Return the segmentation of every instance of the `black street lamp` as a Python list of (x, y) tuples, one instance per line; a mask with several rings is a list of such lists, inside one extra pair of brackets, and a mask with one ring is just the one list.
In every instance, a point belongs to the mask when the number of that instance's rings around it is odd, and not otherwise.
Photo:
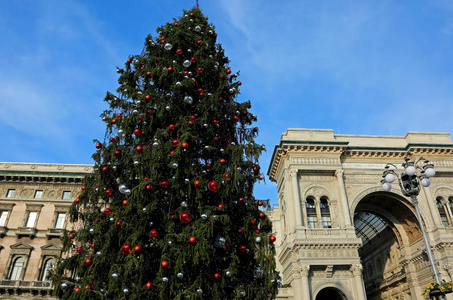
[[(420, 185), (427, 187), (431, 184), (430, 177), (434, 176), (435, 172), (433, 164), (430, 164), (429, 161), (421, 157), (413, 163), (406, 155), (405, 161), (402, 165), (404, 170), (400, 175), (396, 172), (397, 168), (394, 164), (388, 163), (385, 167), (381, 182), (384, 190), (386, 191), (390, 191), (392, 187), (391, 183), (397, 178), (402, 193), (406, 196), (411, 198), (412, 203), (416, 209), (417, 218), (422, 234), (433, 275), (436, 284), (440, 286), (442, 283), (440, 279), (438, 271), (427, 235), (423, 225), (420, 213), (417, 196), (419, 195), (421, 189)], [(444, 293), (440, 292), (435, 295), (438, 299), (445, 299)]]

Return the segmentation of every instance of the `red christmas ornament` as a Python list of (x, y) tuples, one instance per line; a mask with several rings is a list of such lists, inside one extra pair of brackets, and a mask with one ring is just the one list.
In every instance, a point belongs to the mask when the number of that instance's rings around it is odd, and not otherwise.
[(224, 176), (225, 181), (226, 180), (230, 180), (229, 174), (227, 172)]
[(83, 247), (79, 247), (78, 246), (77, 251), (79, 254), (83, 252)]
[(112, 190), (111, 189), (107, 189), (105, 192), (106, 196), (109, 196), (109, 198), (112, 194)]
[(238, 85), (242, 85), (242, 82), (240, 81), (239, 80)]
[(158, 237), (159, 234), (157, 230), (155, 229), (151, 230), (150, 233), (151, 237), (155, 237), (154, 238)]
[(173, 68), (172, 67), (168, 67), (168, 70), (167, 68), (168, 72), (172, 72), (173, 70)]
[(208, 169), (208, 170), (212, 168), (210, 167), (212, 167), (210, 163), (207, 163), (206, 165), (206, 169)]
[(256, 225), (256, 220), (252, 220), (251, 223), (252, 225)]
[(112, 211), (110, 208), (106, 208), (104, 211), (104, 212), (106, 215), (110, 215)]
[(218, 207), (220, 209), (224, 209), (224, 206), (221, 204), (219, 204)]
[(242, 233), (242, 229), (241, 228), (237, 230), (239, 231), (237, 232)]
[(203, 72), (203, 68), (200, 67), (197, 69), (198, 73), (202, 73)]
[(227, 69), (226, 73), (229, 74), (231, 74), (232, 71), (229, 69)]
[(146, 95), (145, 98), (146, 100), (150, 100), (151, 99), (150, 95)]
[(245, 247), (247, 246), (241, 245), (239, 249), (241, 253), (242, 252), (243, 253), (244, 252), (248, 249)]
[(124, 199), (122, 203), (123, 205), (124, 208), (126, 206), (128, 201), (127, 200), (126, 198), (125, 201)]
[(85, 287), (86, 290), (88, 290), (92, 288), (91, 284), (87, 284)]
[(176, 152), (173, 150), (171, 152), (170, 150), (170, 155), (172, 155)]
[(200, 95), (200, 98), (204, 98), (204, 93), (202, 92), (198, 95)]
[(112, 143), (116, 142), (116, 139), (112, 137), (111, 139), (110, 137), (110, 142)]
[(174, 124), (170, 124), (169, 126), (169, 130), (173, 130), (171, 131), (175, 130), (175, 125)]
[(147, 185), (146, 188), (147, 191), (151, 191), (151, 187), (152, 189), (151, 185)]
[(189, 147), (188, 143), (184, 142), (183, 144), (182, 142), (182, 148), (187, 149)]
[(197, 188), (200, 184), (200, 181), (199, 180), (195, 180), (197, 181), (194, 181), (194, 184)]
[(80, 291), (80, 287), (76, 287), (74, 290), (74, 292), (79, 292)]
[(270, 259), (272, 258), (268, 257), (266, 258), (267, 262), (270, 262), (272, 260)]
[(151, 74), (151, 72), (149, 71), (145, 74), (148, 76), (152, 75)]
[(194, 13), (190, 13), (190, 16), (193, 17), (194, 15)]
[(129, 254), (130, 246), (130, 245), (126, 243), (126, 244), (123, 245), (121, 249), (121, 250), (124, 255), (128, 255)]
[(75, 237), (74, 233), (70, 233), (69, 236), (70, 239), (73, 239)]
[(192, 237), (189, 238), (189, 243), (193, 244), (196, 243), (196, 238), (192, 236)]
[(85, 190), (86, 189), (86, 185), (83, 185), (82, 188), (82, 190)]
[(118, 157), (121, 155), (121, 151), (117, 150), (115, 152), (115, 156)]
[(197, 118), (193, 115), (192, 114), (190, 118), (193, 120), (195, 120)]
[(260, 232), (259, 228), (258, 230), (257, 228), (256, 233), (259, 234)]
[(173, 140), (172, 145), (175, 147), (179, 146), (179, 140)]
[(76, 197), (75, 202), (77, 205), (80, 201), (80, 199), (78, 198), (77, 199)]
[(137, 146), (136, 149), (136, 151), (140, 153), (143, 152), (143, 147), (139, 146)]
[(146, 288), (148, 289), (152, 287), (152, 283), (151, 282), (147, 282), (145, 285)]
[(90, 246), (90, 248), (96, 250), (98, 248), (93, 242)]
[(220, 140), (219, 139), (216, 135), (216, 137), (214, 137), (214, 139), (216, 142)]
[(198, 40), (197, 43), (200, 45), (202, 42), (202, 40)]
[(159, 183), (159, 185), (162, 189), (167, 190), (170, 188), (170, 185), (168, 181), (166, 180), (162, 181)]
[(127, 59), (127, 63), (131, 63), (132, 62), (131, 59)]
[(259, 214), (260, 218), (264, 218), (265, 216), (266, 215), (262, 212)]
[(214, 120), (213, 123), (214, 125), (218, 125), (219, 123), (219, 121), (218, 120)]
[(261, 206), (263, 205), (263, 201), (259, 200), (261, 201), (258, 201), (258, 205)]
[(239, 117), (238, 119), (238, 116), (234, 116), (234, 120), (237, 121), (238, 121)]
[(134, 251), (135, 253), (139, 253), (141, 251), (141, 247), (142, 246), (138, 245), (134, 247)]
[(193, 63), (197, 62), (195, 61), (197, 60), (193, 57), (189, 60)]
[(182, 50), (181, 49), (177, 49), (176, 53), (180, 55), (182, 54)]
[(92, 260), (89, 258), (88, 257), (85, 261), (86, 264), (88, 265), (92, 263)]
[(258, 172), (259, 171), (258, 167), (254, 166), (256, 167), (253, 167), (253, 170), (254, 172)]
[(214, 191), (214, 192), (218, 190), (219, 186), (217, 182), (215, 181), (210, 181), (208, 184), (208, 186), (209, 190)]
[(123, 225), (122, 224), (122, 222), (121, 221), (117, 221), (116, 225), (119, 226)]
[(99, 149), (103, 146), (99, 143), (97, 143), (96, 146), (97, 149)]
[(187, 212), (183, 212), (182, 214), (181, 212), (179, 219), (180, 217), (180, 219), (183, 223), (187, 223), (191, 221), (191, 217), (189, 213)]
[(122, 81), (120, 80), (117, 81), (119, 82), (117, 83), (122, 84)]
[(226, 160), (224, 159), (220, 159), (220, 163), (223, 164), (227, 163), (226, 162)]
[(197, 91), (200, 93), (204, 92), (203, 91), (202, 87), (201, 89), (200, 87)]
[(239, 198), (239, 201), (242, 202), (244, 201), (244, 198)]
[(189, 121), (189, 125), (192, 126), (193, 125), (193, 121)]
[(152, 114), (152, 110), (148, 110), (147, 113), (148, 116), (151, 116)]
[(258, 132), (258, 127), (256, 127), (254, 128), (253, 129), (254, 132)]
[(120, 114), (119, 112), (117, 115), (117, 118), (121, 118), (122, 116), (121, 112)]
[(102, 168), (103, 172), (107, 172), (108, 171), (108, 167), (106, 166)]
[(135, 134), (138, 138), (141, 134), (141, 130), (137, 129), (134, 130), (134, 136)]
[(269, 240), (271, 241), (269, 242), (275, 242), (276, 241), (276, 237), (274, 236), (270, 236)]
[(221, 275), (219, 273), (215, 273), (214, 276), (216, 280), (220, 279), (221, 277)]
[(162, 261), (161, 263), (161, 267), (164, 268), (168, 268), (169, 264), (169, 262), (167, 261)]

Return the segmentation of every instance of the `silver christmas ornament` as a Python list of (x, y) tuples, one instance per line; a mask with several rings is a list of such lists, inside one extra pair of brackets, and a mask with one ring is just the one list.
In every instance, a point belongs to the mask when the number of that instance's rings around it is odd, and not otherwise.
[(149, 221), (149, 226), (152, 226), (153, 224), (152, 220), (150, 223)]
[(134, 161), (133, 165), (134, 163), (134, 166), (138, 167), (136, 166), (139, 166), (140, 163), (138, 162), (140, 161)]
[(146, 211), (147, 209), (145, 206), (143, 209), (142, 207), (142, 211)]
[(181, 86), (181, 82), (177, 81), (179, 82), (176, 82), (176, 86)]
[(183, 273), (179, 273), (178, 272), (177, 277), (181, 279), (182, 277), (183, 279)]
[(131, 190), (130, 189), (126, 189), (124, 192), (125, 195), (128, 196), (131, 194)]
[(97, 256), (101, 256), (102, 255), (101, 251), (97, 251), (96, 254)]
[(182, 201), (181, 204), (182, 207), (187, 207), (187, 202), (186, 201)]
[(171, 246), (172, 245), (172, 241), (168, 241), (168, 245)]
[(168, 282), (168, 278), (167, 277), (163, 277), (162, 280), (163, 283), (167, 283)]
[(177, 61), (175, 60), (173, 60), (173, 64), (177, 64)]
[(113, 273), (112, 276), (112, 278), (117, 278), (118, 276), (118, 274), (117, 273)]
[(123, 293), (126, 294), (130, 293), (129, 292), (129, 291), (126, 287), (124, 290), (123, 288)]
[(190, 49), (188, 49), (187, 52), (190, 53), (193, 51)]
[(183, 62), (183, 66), (187, 68), (187, 66), (188, 68), (191, 64), (190, 60), (186, 60)]
[(262, 269), (258, 267), (255, 271), (254, 273), (254, 277), (257, 278), (261, 278), (263, 275), (263, 271)]
[(189, 183), (190, 181), (187, 177), (185, 180), (185, 183)]
[(171, 109), (170, 106), (166, 106), (165, 109), (168, 111)]
[(196, 32), (200, 32), (201, 31), (201, 27), (197, 25), (194, 29)]
[(193, 104), (193, 98), (190, 96), (185, 96), (184, 101), (186, 104)]
[(221, 147), (220, 152), (224, 152), (224, 149), (222, 148)]
[(234, 89), (229, 89), (229, 93), (232, 94), (234, 93)]
[(206, 128), (208, 127), (208, 124), (207, 125), (206, 123), (202, 125)]
[(245, 297), (246, 293), (243, 291), (241, 291), (240, 294), (241, 297)]
[(221, 247), (225, 246), (226, 242), (226, 239), (223, 237), (218, 237), (215, 242), (215, 244), (217, 247)]
[(112, 168), (115, 172), (117, 170), (117, 166), (113, 166)]
[(114, 222), (114, 218), (112, 218), (108, 219), (112, 222)]
[(228, 269), (225, 274), (227, 277), (231, 277), (231, 273)]
[(117, 135), (120, 137), (124, 137), (126, 134), (124, 130), (120, 129), (119, 131), (118, 129)]
[(260, 243), (262, 239), (261, 237), (256, 237), (255, 241), (257, 242), (255, 243)]
[(202, 219), (206, 220), (207, 219), (207, 215), (206, 214), (202, 214), (201, 217)]
[(133, 113), (136, 114), (138, 113), (138, 110), (134, 109), (136, 110), (133, 110)]
[(199, 288), (198, 290), (197, 288), (197, 293), (198, 295), (202, 295), (203, 292), (201, 288)]
[(177, 163), (173, 163), (172, 166), (174, 169), (178, 168), (178, 164)]
[(172, 45), (170, 43), (166, 43), (164, 46), (164, 49), (167, 50), (171, 50), (172, 49)]
[(125, 184), (121, 184), (118, 189), (119, 189), (120, 193), (123, 193), (124, 195), (126, 188), (127, 190), (127, 186)]
[(159, 146), (158, 145), (158, 142), (154, 142), (153, 145), (155, 147)]
[(94, 233), (94, 229), (92, 228), (90, 228), (89, 231), (92, 235)]

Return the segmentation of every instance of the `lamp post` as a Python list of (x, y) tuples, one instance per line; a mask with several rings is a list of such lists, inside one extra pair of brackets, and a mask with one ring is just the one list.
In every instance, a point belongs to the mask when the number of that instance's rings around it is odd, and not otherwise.
[[(392, 187), (391, 183), (397, 178), (401, 190), (404, 195), (411, 198), (412, 203), (415, 207), (417, 218), (424, 242), (435, 282), (440, 286), (442, 284), (427, 235), (423, 225), (420, 213), (417, 196), (418, 196), (421, 188), (420, 185), (427, 187), (431, 184), (430, 177), (434, 176), (435, 172), (433, 164), (430, 164), (429, 161), (421, 157), (413, 163), (406, 155), (405, 161), (402, 165), (404, 170), (400, 175), (396, 172), (397, 168), (394, 164), (388, 163), (385, 167), (381, 181), (384, 191), (390, 191)], [(436, 295), (438, 300), (445, 299), (444, 293)]]

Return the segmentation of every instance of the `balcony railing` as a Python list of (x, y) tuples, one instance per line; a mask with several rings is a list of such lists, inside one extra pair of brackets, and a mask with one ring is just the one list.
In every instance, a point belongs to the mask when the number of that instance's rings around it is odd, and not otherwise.
[(33, 281), (11, 280), (0, 280), (0, 295), (5, 294), (18, 294), (22, 295), (28, 293), (36, 295), (38, 294), (45, 295), (50, 295), (52, 291), (52, 286), (50, 281)]
[(55, 228), (48, 228), (46, 235), (49, 239), (55, 237), (59, 237), (64, 233), (65, 229)]
[(19, 227), (16, 232), (15, 234), (18, 236), (27, 236), (32, 237), (36, 236), (37, 230), (36, 228), (32, 227)]

